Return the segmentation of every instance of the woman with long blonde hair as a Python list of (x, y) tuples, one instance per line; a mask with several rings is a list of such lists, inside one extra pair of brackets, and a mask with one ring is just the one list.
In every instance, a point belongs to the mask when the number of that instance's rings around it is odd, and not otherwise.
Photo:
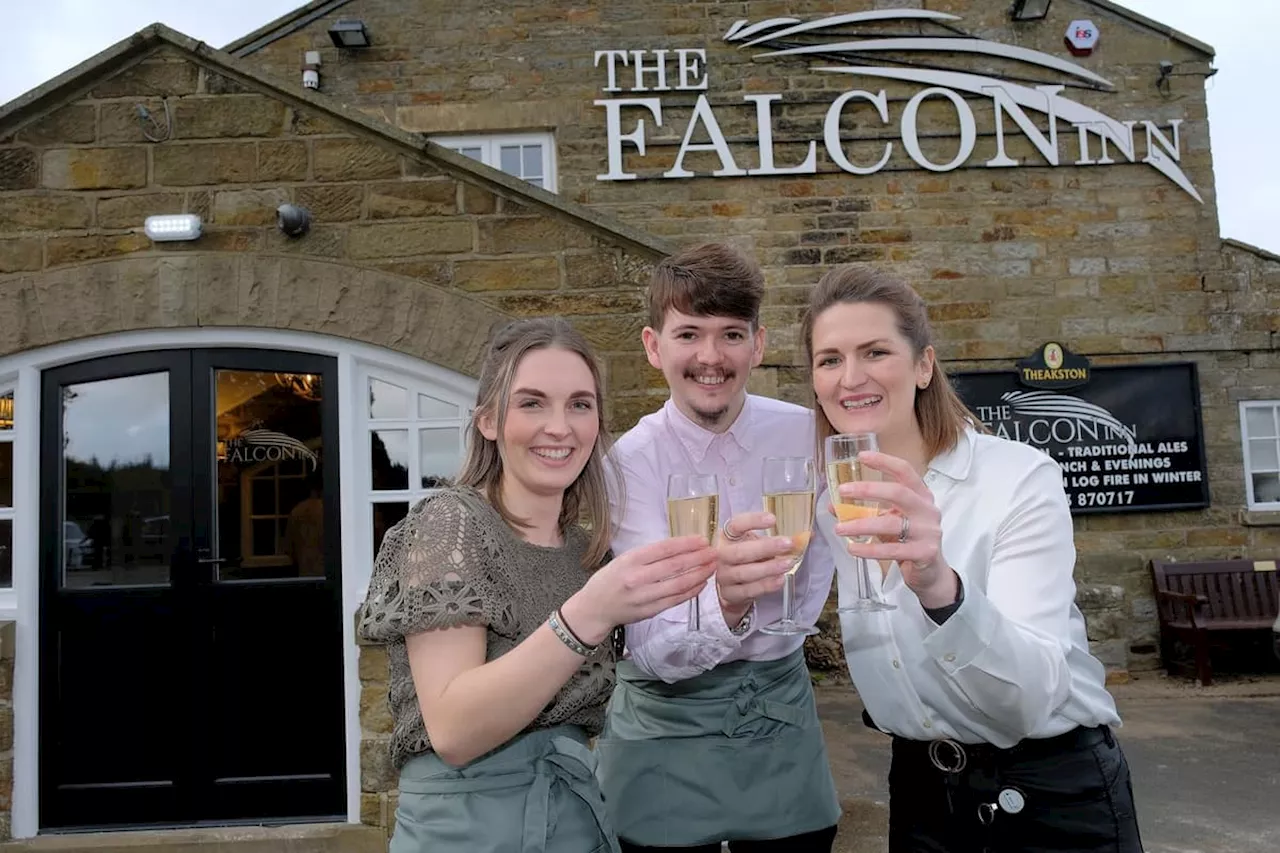
[(611, 528), (604, 467), (607, 444), (599, 370), (583, 336), (561, 319), (515, 321), (495, 335), (483, 364), (464, 464), (456, 483), (421, 502), (384, 538), (359, 623), (361, 637), (390, 646), (391, 759), (400, 770), (400, 792), (391, 853), (425, 853), (429, 851), (587, 853), (618, 849), (594, 775), (595, 762), (586, 742), (600, 731), (613, 685), (617, 627), (685, 602), (700, 590), (715, 567), (715, 554), (700, 537), (665, 540), (614, 558), (607, 552)]

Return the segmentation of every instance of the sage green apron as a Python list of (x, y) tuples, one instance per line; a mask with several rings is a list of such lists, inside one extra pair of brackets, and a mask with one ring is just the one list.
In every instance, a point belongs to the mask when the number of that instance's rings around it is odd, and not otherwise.
[(771, 662), (734, 661), (673, 685), (647, 675), (629, 661), (620, 661), (604, 730), (597, 742), (598, 772), (613, 825), (621, 839), (642, 846), (692, 846), (728, 840), (779, 839), (836, 825), (840, 811), (802, 649)]
[(594, 772), (596, 763), (585, 734), (578, 726), (561, 726), (529, 732), (461, 768), (452, 768), (432, 753), (415, 756), (401, 767), (399, 803), (389, 853), (441, 853), (449, 850), (476, 853), (619, 853), (619, 846), (608, 819)]

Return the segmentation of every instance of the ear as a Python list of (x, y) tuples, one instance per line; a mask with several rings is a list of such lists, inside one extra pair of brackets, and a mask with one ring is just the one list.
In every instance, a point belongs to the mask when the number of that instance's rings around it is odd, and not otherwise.
[(646, 326), (642, 331), (642, 341), (649, 364), (654, 368), (661, 371), (662, 367), (658, 344), (660, 332), (650, 327)]
[(922, 353), (916, 364), (915, 370), (916, 374), (916, 384), (917, 388), (922, 390), (928, 386), (932, 379), (936, 356), (935, 350), (932, 346), (928, 346)]
[(765, 327), (761, 325), (757, 327), (754, 335), (752, 359), (751, 365), (753, 369), (762, 363), (767, 341), (767, 332)]
[(475, 413), (475, 420), (477, 427), (482, 436), (488, 440), (496, 442), (498, 439), (498, 434), (497, 419), (490, 413), (488, 411)]

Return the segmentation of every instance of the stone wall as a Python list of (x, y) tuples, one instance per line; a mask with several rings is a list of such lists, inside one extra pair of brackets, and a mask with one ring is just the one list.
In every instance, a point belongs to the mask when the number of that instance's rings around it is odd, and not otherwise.
[[(473, 375), (492, 324), (513, 316), (559, 314), (570, 317), (604, 354), (639, 353), (640, 287), (655, 251), (621, 248), (566, 217), (512, 201), (448, 173), (375, 134), (360, 135), (317, 112), (308, 112), (240, 84), (173, 51), (162, 51), (40, 119), (0, 138), (0, 355), (110, 331), (180, 326), (228, 325), (299, 329), (368, 341)], [(204, 221), (204, 234), (195, 242), (152, 243), (141, 230), (146, 215), (197, 212)], [(288, 201), (310, 209), (314, 225), (305, 236), (289, 239), (276, 226), (276, 207)], [(138, 119), (140, 104), (156, 122)]]
[(14, 722), (13, 707), (13, 683), (16, 648), (16, 626), (14, 622), (0, 622), (0, 842), (11, 839), (13, 791)]
[[(1076, 520), (1082, 605), (1089, 611), (1098, 652), (1113, 670), (1154, 665), (1155, 618), (1146, 563), (1152, 556), (1205, 557), (1267, 551), (1277, 543), (1268, 519), (1245, 516), (1237, 399), (1275, 396), (1276, 331), (1280, 328), (1274, 260), (1220, 242), (1204, 86), (1212, 58), (1194, 43), (1085, 0), (1054, 2), (1045, 22), (1013, 23), (1004, 0), (840, 0), (654, 3), (582, 2), (568, 10), (545, 0), (482, 0), (462, 6), (432, 0), (354, 0), (246, 55), (247, 60), (296, 85), (304, 50), (322, 51), (321, 92), (410, 130), (433, 134), (550, 130), (555, 134), (561, 194), (682, 244), (709, 238), (730, 240), (753, 252), (765, 269), (771, 346), (752, 389), (808, 404), (809, 380), (796, 347), (796, 322), (810, 286), (833, 263), (868, 262), (890, 266), (910, 278), (930, 303), (941, 355), (949, 370), (1001, 369), (1053, 339), (1101, 364), (1193, 360), (1199, 365), (1213, 507), (1199, 512), (1098, 516)], [(977, 129), (974, 153), (960, 169), (943, 173), (925, 171), (904, 155), (899, 126), (908, 101), (922, 87), (815, 72), (803, 58), (762, 60), (722, 38), (733, 22), (787, 15), (801, 19), (878, 8), (913, 8), (954, 13), (963, 32), (1074, 61), (1114, 82), (1113, 92), (1072, 87), (1064, 95), (1138, 128), (1134, 163), (1080, 167), (1076, 131), (1059, 123), (1061, 166), (1050, 166), (1008, 117), (1003, 122), (1007, 151), (1019, 168), (985, 168), (996, 147), (991, 99), (967, 96)], [(624, 133), (646, 118), (647, 154), (627, 145), (624, 164), (637, 180), (598, 181), (608, 162), (604, 110), (595, 100), (646, 95), (602, 92), (608, 73), (594, 51), (668, 49), (671, 78), (680, 48), (706, 48), (707, 96), (739, 167), (759, 165), (755, 109), (743, 96), (777, 92), (773, 134), (778, 165), (800, 164), (810, 139), (819, 141), (816, 175), (718, 178), (705, 176), (721, 162), (711, 151), (691, 154), (683, 163), (700, 177), (666, 180), (659, 175), (674, 164), (698, 92), (662, 92), (663, 126), (639, 108), (624, 110)], [(855, 88), (886, 92), (887, 125), (866, 102), (845, 114), (840, 135), (851, 160), (873, 164), (888, 141), (895, 147), (886, 167), (872, 175), (848, 175), (823, 153), (823, 117), (839, 92)], [(611, 359), (610, 380), (620, 427), (655, 409), (666, 394), (660, 375), (627, 353)], [(935, 97), (919, 110), (920, 148), (936, 162), (948, 160), (958, 148), (956, 109)], [(1179, 165), (1204, 201), (1200, 203), (1148, 165), (1143, 119), (1169, 137), (1178, 119)], [(335, 51), (324, 30), (339, 16), (365, 20), (374, 46), (364, 51)], [(1061, 44), (1068, 21), (1094, 20), (1103, 36), (1093, 56), (1074, 59)], [(946, 65), (1013, 73), (996, 59), (949, 56)], [(1159, 63), (1172, 61), (1175, 73), (1160, 80)]]

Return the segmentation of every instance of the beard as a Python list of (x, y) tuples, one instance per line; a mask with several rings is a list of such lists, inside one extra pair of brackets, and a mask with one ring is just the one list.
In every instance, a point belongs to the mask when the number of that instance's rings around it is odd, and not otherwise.
[[(714, 429), (723, 425), (723, 420), (729, 411), (730, 406), (726, 403), (713, 409), (703, 408), (690, 402), (689, 407), (696, 420), (705, 428)], [(699, 377), (715, 376), (723, 379), (723, 384), (727, 386), (733, 381), (735, 374), (728, 371), (686, 371), (684, 375), (687, 380), (696, 384)]]

